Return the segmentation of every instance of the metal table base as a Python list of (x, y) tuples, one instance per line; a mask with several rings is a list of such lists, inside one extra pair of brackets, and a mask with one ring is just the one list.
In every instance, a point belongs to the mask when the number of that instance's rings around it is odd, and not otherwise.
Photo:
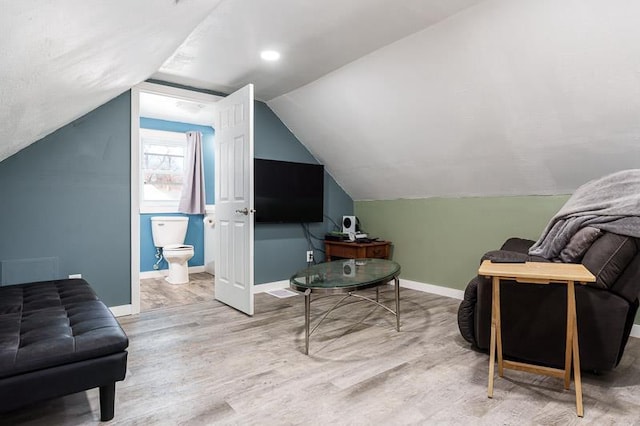
[(379, 302), (379, 289), (381, 285), (386, 285), (389, 281), (382, 281), (375, 286), (376, 292), (376, 296), (375, 300), (368, 297), (357, 294), (353, 291), (347, 292), (335, 305), (325, 312), (313, 329), (310, 329), (310, 319), (311, 297), (312, 290), (307, 288), (304, 292), (305, 300), (305, 354), (309, 355), (309, 340), (310, 336), (330, 313), (341, 305), (343, 301), (352, 296), (365, 300), (385, 309), (396, 317), (396, 331), (400, 332), (400, 292), (399, 279), (396, 275), (393, 279), (394, 283), (395, 305), (395, 311), (384, 305)]

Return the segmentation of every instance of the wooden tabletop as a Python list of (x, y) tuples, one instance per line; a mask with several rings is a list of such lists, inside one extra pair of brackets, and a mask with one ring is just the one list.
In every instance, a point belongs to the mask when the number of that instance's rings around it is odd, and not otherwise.
[(478, 271), (479, 275), (490, 277), (494, 276), (513, 279), (520, 282), (528, 282), (532, 280), (538, 282), (562, 282), (571, 281), (583, 283), (590, 282), (595, 282), (595, 276), (581, 264), (542, 262), (510, 263), (496, 263), (484, 259)]
[(324, 243), (327, 244), (342, 246), (360, 246), (358, 247), (373, 246), (386, 245), (391, 243), (388, 241), (372, 241), (366, 242), (350, 241), (324, 240)]

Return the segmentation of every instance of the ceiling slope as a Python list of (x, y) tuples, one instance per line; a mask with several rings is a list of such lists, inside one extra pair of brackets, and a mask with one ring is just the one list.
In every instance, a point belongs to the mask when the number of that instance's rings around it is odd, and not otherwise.
[[(239, 1), (226, 1), (198, 27), (153, 77), (157, 79), (230, 93), (250, 83), (254, 84), (256, 98), (267, 101), (308, 83), (379, 48), (423, 29), (482, 0), (334, 0), (312, 1), (288, 0), (243, 0)], [(260, 60), (260, 50), (275, 49), (282, 54), (280, 62), (268, 63)]]
[(2, 63), (0, 70), (0, 161), (129, 89), (134, 85), (148, 78), (180, 45), (193, 30), (218, 4), (221, 0), (104, 0), (100, 1), (68, 0), (45, 1), (29, 0), (16, 1), (0, 0), (0, 56)]
[(558, 2), (554, 0), (505, 0), (484, 2), (370, 54), (315, 81), (267, 103), (355, 200), (463, 196), (547, 194), (569, 193), (586, 181), (620, 169), (637, 168), (640, 161), (640, 42), (640, 3), (628, 0), (614, 3), (595, 0)]

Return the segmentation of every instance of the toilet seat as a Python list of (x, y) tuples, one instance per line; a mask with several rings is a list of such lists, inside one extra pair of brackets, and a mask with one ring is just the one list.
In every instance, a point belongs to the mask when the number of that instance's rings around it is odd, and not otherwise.
[(178, 244), (174, 244), (172, 245), (168, 245), (163, 248), (163, 251), (171, 250), (172, 251), (184, 251), (193, 250), (194, 247), (191, 245)]

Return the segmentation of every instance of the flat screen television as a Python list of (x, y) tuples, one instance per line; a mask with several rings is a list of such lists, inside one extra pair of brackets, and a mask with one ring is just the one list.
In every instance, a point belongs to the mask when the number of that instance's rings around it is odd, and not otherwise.
[(323, 222), (324, 174), (324, 166), (320, 165), (260, 159), (254, 159), (254, 195), (255, 221), (259, 223), (289, 223)]

